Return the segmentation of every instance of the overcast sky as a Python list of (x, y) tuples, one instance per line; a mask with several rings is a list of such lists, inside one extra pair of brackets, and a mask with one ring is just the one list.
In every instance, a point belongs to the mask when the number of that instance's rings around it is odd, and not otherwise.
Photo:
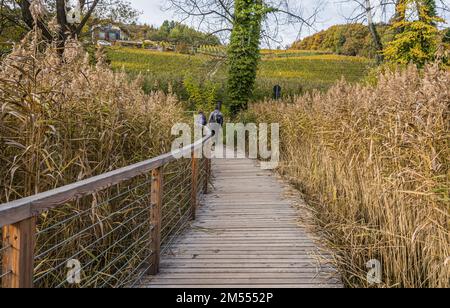
[[(303, 37), (307, 36), (319, 30), (325, 29), (332, 25), (337, 24), (346, 23), (346, 19), (353, 11), (352, 6), (348, 4), (344, 4), (342, 0), (327, 0), (322, 9), (315, 24), (313, 29), (303, 29), (299, 36)], [(163, 10), (166, 5), (166, 0), (129, 0), (132, 4), (132, 5), (143, 13), (140, 18), (140, 22), (158, 26), (165, 20), (177, 19), (172, 12)], [(283, 28), (280, 36), (283, 40), (283, 45), (290, 44), (298, 38), (299, 34), (299, 29), (287, 28)], [(300, 0), (305, 11), (305, 16), (308, 16), (308, 8), (316, 7), (318, 0)], [(379, 15), (377, 19), (382, 18)]]

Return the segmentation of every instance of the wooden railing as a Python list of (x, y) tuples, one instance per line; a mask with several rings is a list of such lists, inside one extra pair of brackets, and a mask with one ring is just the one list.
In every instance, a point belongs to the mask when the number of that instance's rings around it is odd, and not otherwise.
[[(182, 149), (145, 161), (49, 191), (0, 205), (0, 227), (2, 227), (2, 243), (0, 247), (1, 266), (0, 276), (3, 288), (32, 288), (38, 271), (42, 280), (51, 281), (38, 286), (65, 286), (65, 277), (67, 256), (63, 251), (64, 245), (70, 243), (80, 249), (73, 255), (80, 256), (82, 252), (92, 257), (87, 264), (85, 270), (93, 269), (92, 264), (96, 264), (96, 278), (91, 280), (93, 273), (84, 273), (87, 286), (128, 286), (132, 279), (128, 278), (120, 282), (114, 277), (114, 273), (128, 271), (128, 276), (133, 276), (138, 269), (132, 267), (145, 267), (143, 274), (158, 274), (162, 242), (171, 240), (174, 235), (174, 229), (181, 228), (187, 216), (194, 220), (199, 194), (207, 193), (210, 170), (210, 160), (197, 158), (195, 153), (212, 139), (209, 135)], [(151, 178), (148, 182), (141, 182), (112, 198), (110, 196), (102, 204), (108, 208), (108, 214), (101, 218), (93, 214), (94, 209), (100, 206), (95, 194), (142, 176)], [(69, 208), (71, 215), (55, 221), (43, 231), (37, 222), (47, 211), (63, 209), (67, 204), (88, 196), (92, 198), (83, 209), (77, 206)], [(170, 192), (164, 195), (165, 186), (163, 180), (165, 166), (181, 162), (176, 158), (191, 155), (191, 161), (181, 170), (183, 164), (174, 165), (174, 170), (170, 172)], [(77, 231), (72, 234), (65, 235), (73, 218), (77, 217)], [(46, 239), (41, 241), (43, 247), (38, 247), (36, 238), (39, 233), (46, 233)], [(128, 242), (116, 247), (110, 247), (124, 238), (125, 234), (129, 234)], [(133, 254), (141, 259), (132, 261), (127, 255), (129, 249), (134, 250)], [(147, 189), (150, 204), (140, 194), (143, 189)], [(115, 203), (111, 201), (119, 195), (128, 205), (122, 206), (125, 202)], [(36, 264), (36, 248), (40, 249), (40, 259), (46, 259)], [(166, 198), (170, 198), (170, 209), (162, 208)], [(132, 230), (140, 230), (139, 240), (134, 239)], [(108, 246), (99, 246), (108, 237)], [(81, 215), (89, 215), (89, 225)], [(118, 218), (112, 222), (109, 218), (114, 215)], [(55, 244), (52, 238), (60, 238)], [(84, 238), (89, 238), (90, 242), (83, 242)], [(92, 236), (98, 230), (100, 235)], [(52, 283), (54, 279), (59, 279), (57, 283)], [(203, 166), (201, 173), (199, 163)], [(130, 195), (124, 199), (125, 193)], [(161, 226), (164, 219), (165, 225)]]

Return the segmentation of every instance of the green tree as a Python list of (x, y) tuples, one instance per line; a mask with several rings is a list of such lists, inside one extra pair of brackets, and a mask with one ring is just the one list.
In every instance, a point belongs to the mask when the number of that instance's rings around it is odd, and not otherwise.
[[(9, 51), (11, 46), (9, 44), (11, 42), (16, 42), (20, 40), (27, 31), (26, 27), (20, 22), (21, 18), (21, 12), (19, 7), (17, 3), (13, 0), (0, 0), (0, 57), (4, 50), (5, 52)], [(8, 43), (9, 45), (4, 45), (4, 43)]]
[(443, 42), (449, 44), (450, 44), (450, 28), (449, 28), (443, 31)]
[(234, 115), (242, 109), (246, 109), (248, 101), (251, 97), (256, 78), (258, 63), (260, 56), (260, 36), (262, 19), (267, 9), (263, 4), (262, 0), (235, 0), (235, 21), (228, 50), (229, 62), (229, 74), (228, 78), (229, 104), (230, 112)]
[[(435, 6), (433, 6), (434, 1), (426, 0), (403, 0), (398, 6), (397, 10), (400, 14), (392, 26), (395, 35), (393, 40), (387, 44), (384, 53), (387, 59), (393, 62), (401, 64), (407, 64), (412, 62), (422, 67), (426, 62), (433, 61), (439, 46), (440, 40), (440, 33), (436, 25), (444, 20), (436, 16)], [(408, 16), (412, 10), (416, 10), (418, 18), (411, 20)]]
[[(428, 13), (428, 16), (433, 17), (437, 17), (436, 1), (434, 0), (423, 0), (423, 5), (425, 10), (426, 9)], [(425, 19), (424, 21), (426, 21)], [(434, 23), (433, 21), (432, 23)]]
[(209, 35), (205, 33), (198, 31), (186, 25), (172, 21), (165, 20), (159, 28), (150, 28), (147, 26), (139, 26), (142, 27), (146, 27), (147, 30), (144, 37), (139, 37), (142, 39), (148, 39), (154, 41), (159, 41), (170, 42), (176, 44), (186, 44), (194, 46), (207, 45), (220, 45), (220, 41), (217, 36), (213, 35)]

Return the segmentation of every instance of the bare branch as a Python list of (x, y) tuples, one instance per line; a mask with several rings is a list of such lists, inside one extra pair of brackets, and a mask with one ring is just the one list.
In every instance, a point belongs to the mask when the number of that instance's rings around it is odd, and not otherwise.
[[(232, 29), (235, 17), (234, 12), (234, 0), (168, 0), (168, 5), (165, 10), (172, 11), (182, 22), (189, 22), (198, 29), (210, 33), (229, 33), (229, 29)], [(323, 1), (318, 1), (316, 8), (310, 9), (310, 14), (307, 16), (304, 9), (297, 0), (264, 0), (264, 4), (267, 9), (267, 14), (265, 15), (261, 34), (262, 39), (278, 43), (281, 43), (280, 32), (280, 27), (288, 27), (299, 26), (299, 32), (304, 26), (312, 28), (314, 24), (317, 16), (320, 10), (323, 5)]]

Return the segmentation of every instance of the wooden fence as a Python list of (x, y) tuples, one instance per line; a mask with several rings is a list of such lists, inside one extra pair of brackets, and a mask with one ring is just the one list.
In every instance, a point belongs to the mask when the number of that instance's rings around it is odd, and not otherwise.
[[(46, 192), (0, 205), (0, 227), (2, 227), (2, 243), (0, 247), (1, 267), (0, 276), (2, 288), (61, 287), (111, 287), (130, 286), (137, 281), (136, 277), (158, 273), (161, 248), (168, 245), (189, 220), (194, 219), (199, 196), (203, 193), (207, 193), (210, 171), (210, 160), (197, 158), (195, 153), (211, 140), (210, 135), (182, 149), (145, 161)], [(83, 283), (71, 284), (67, 281), (67, 260), (83, 259), (77, 274), (82, 271)], [(98, 193), (120, 186), (115, 195), (110, 192), (100, 195)], [(75, 248), (75, 252), (67, 253), (64, 248), (68, 245)], [(191, 156), (191, 160), (181, 159), (176, 159), (183, 156)], [(106, 214), (99, 215), (99, 209), (106, 209)]]

